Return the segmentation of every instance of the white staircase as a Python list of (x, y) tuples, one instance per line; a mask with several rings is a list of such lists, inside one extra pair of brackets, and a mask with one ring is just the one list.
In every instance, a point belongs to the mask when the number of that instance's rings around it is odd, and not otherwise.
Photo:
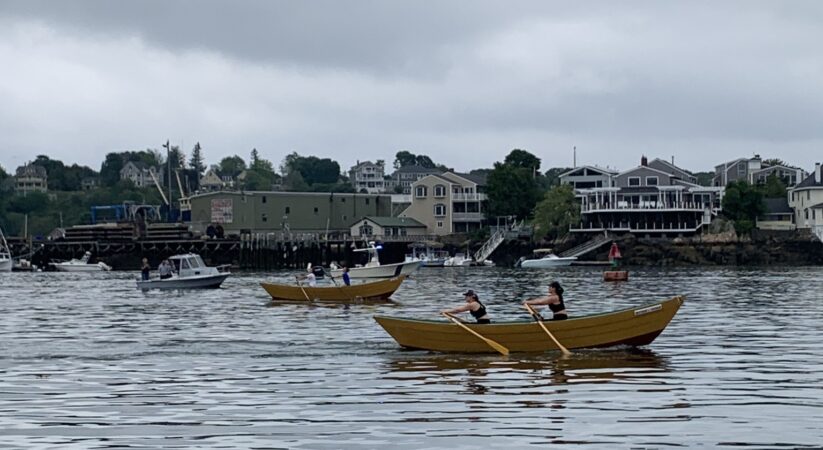
[(485, 261), (504, 240), (508, 229), (504, 228), (498, 228), (483, 245), (474, 255), (475, 261), (480, 262)]
[(597, 249), (613, 240), (606, 231), (603, 235), (599, 235), (592, 239), (584, 243), (570, 249), (560, 254), (561, 257), (578, 257)]

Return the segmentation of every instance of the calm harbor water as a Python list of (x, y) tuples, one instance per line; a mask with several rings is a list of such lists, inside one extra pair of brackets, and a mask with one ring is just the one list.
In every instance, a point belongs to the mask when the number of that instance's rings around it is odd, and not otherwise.
[[(628, 283), (602, 283), (599, 269), (582, 267), (539, 271), (492, 268), (423, 269), (401, 287), (391, 304), (340, 306), (271, 305), (259, 281), (292, 281), (294, 272), (235, 274), (220, 290), (142, 293), (134, 288), (135, 273), (0, 273), (0, 447), (5, 448), (441, 448), (515, 448), (551, 445), (573, 448), (663, 448), (681, 446), (712, 448), (819, 448), (823, 443), (823, 326), (823, 268), (722, 269), (710, 268), (634, 269)], [(566, 285), (568, 306), (573, 315), (607, 311), (684, 294), (688, 299), (670, 326), (652, 345), (642, 350), (578, 351), (565, 360), (555, 353), (473, 356), (402, 350), (372, 319), (373, 313), (433, 318), (439, 309), (462, 303), (461, 291), (475, 288), (496, 320), (523, 318), (522, 299), (542, 293), (553, 278)]]

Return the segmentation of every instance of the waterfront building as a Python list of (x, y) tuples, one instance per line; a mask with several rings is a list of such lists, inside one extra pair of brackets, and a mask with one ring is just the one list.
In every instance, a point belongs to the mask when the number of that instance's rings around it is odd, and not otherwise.
[(15, 190), (22, 193), (31, 192), (47, 192), (48, 188), (48, 181), (47, 172), (45, 168), (41, 166), (33, 164), (27, 164), (16, 169), (15, 184)]
[(190, 197), (192, 227), (203, 231), (210, 224), (220, 224), (226, 232), (236, 234), (244, 230), (254, 233), (265, 233), (284, 232), (289, 233), (348, 234), (354, 220), (366, 216), (389, 216), (391, 209), (390, 195), (370, 194), (306, 192), (258, 191), (219, 191), (195, 194)]
[(570, 232), (589, 233), (608, 231), (625, 232), (664, 236), (694, 234), (710, 223), (720, 212), (723, 188), (700, 186), (683, 178), (693, 179), (689, 173), (675, 166), (659, 165), (663, 170), (651, 166), (644, 155), (639, 166), (613, 175), (611, 185), (574, 190), (581, 203), (581, 223), (571, 227)]
[(410, 217), (426, 225), (429, 234), (441, 236), (456, 233), (464, 233), (479, 230), (485, 220), (484, 210), (487, 197), (485, 193), (485, 176), (446, 172), (438, 175), (429, 175), (420, 179), (412, 184), (411, 205), (400, 215), (404, 217)]
[[(216, 167), (210, 167), (199, 180), (199, 190), (202, 192), (210, 192), (222, 190), (232, 185), (218, 175)], [(230, 182), (231, 178), (227, 177)]]
[(574, 189), (581, 189), (605, 187), (609, 187), (613, 186), (613, 177), (619, 173), (610, 169), (606, 169), (594, 166), (580, 166), (563, 173), (559, 177), (560, 184), (568, 184)]
[(758, 154), (751, 158), (740, 158), (715, 166), (715, 174), (712, 181), (712, 186), (727, 186), (729, 183), (740, 180), (744, 180), (752, 184), (760, 184), (765, 183), (768, 177), (774, 174), (782, 180), (789, 187), (794, 186), (806, 177), (807, 173), (803, 169), (783, 165), (769, 164), (765, 164)]
[(129, 180), (137, 187), (145, 187), (154, 186), (155, 178), (162, 187), (164, 183), (163, 177), (157, 168), (149, 165), (141, 161), (127, 161), (120, 171), (120, 180)]
[(408, 165), (396, 169), (386, 184), (386, 189), (393, 192), (399, 186), (399, 193), (408, 195), (411, 194), (412, 184), (421, 179), (427, 176), (437, 174), (443, 174), (442, 170), (434, 168), (428, 168), (417, 165)]
[(359, 162), (349, 170), (349, 179), (356, 192), (363, 193), (380, 193), (386, 191), (384, 176), (384, 162), (380, 160), (375, 163), (369, 161)]
[(788, 202), (794, 212), (794, 221), (798, 229), (811, 229), (823, 241), (823, 175), (820, 163), (816, 163), (813, 173), (809, 175), (794, 187), (788, 191)]
[(756, 228), (763, 230), (775, 230), (788, 231), (796, 229), (794, 211), (789, 204), (788, 198), (780, 198), (768, 198), (764, 200), (765, 206), (765, 213), (756, 219)]
[(96, 177), (86, 177), (81, 180), (81, 189), (85, 191), (93, 190), (99, 186), (99, 179)]
[(365, 240), (380, 240), (384, 241), (399, 240), (409, 240), (422, 239), (427, 236), (427, 229), (426, 225), (421, 223), (416, 220), (409, 217), (366, 216), (352, 224), (350, 228), (350, 235), (355, 238), (361, 238)]

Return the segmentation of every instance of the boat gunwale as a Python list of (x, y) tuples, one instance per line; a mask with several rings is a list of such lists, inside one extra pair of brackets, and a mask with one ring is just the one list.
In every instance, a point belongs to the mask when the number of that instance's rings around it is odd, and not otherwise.
[[(595, 313), (575, 317), (571, 317), (562, 321), (553, 321), (559, 323), (572, 323), (576, 321), (599, 317), (619, 314), (655, 306), (678, 300), (682, 306), (685, 296), (681, 295), (677, 295), (668, 299), (660, 301), (612, 311)], [(451, 322), (431, 319), (408, 319), (395, 316), (377, 315), (373, 315), (374, 320), (385, 319), (406, 322), (412, 322), (424, 324), (430, 324), (453, 325)], [(480, 324), (469, 322), (465, 325), (477, 325), (486, 328), (496, 326), (503, 326), (523, 324), (534, 323), (534, 320), (522, 319), (503, 322), (493, 322), (489, 324)], [(554, 322), (549, 319), (544, 322)]]

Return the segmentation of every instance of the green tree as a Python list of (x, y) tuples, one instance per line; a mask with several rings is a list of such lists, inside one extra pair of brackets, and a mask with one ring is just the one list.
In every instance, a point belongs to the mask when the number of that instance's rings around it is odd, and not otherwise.
[(722, 202), (723, 212), (726, 217), (734, 221), (735, 227), (738, 234), (745, 234), (751, 232), (755, 225), (756, 218), (765, 212), (765, 205), (762, 191), (756, 187), (752, 186), (745, 181), (741, 180), (730, 183), (726, 186), (725, 193)]
[(221, 160), (219, 164), (219, 174), (222, 176), (228, 176), (233, 178), (239, 175), (242, 171), (246, 170), (246, 163), (240, 156), (235, 155), (230, 157), (226, 157)]
[(489, 216), (505, 216), (512, 215), (523, 219), (530, 215), (535, 205), (541, 196), (541, 192), (531, 170), (497, 162), (487, 178), (487, 184), (486, 188), (488, 199), (488, 206)]
[(402, 150), (397, 152), (393, 165), (395, 169), (398, 169), (405, 166), (414, 165), (416, 162), (416, 156), (412, 153), (406, 150)]
[(11, 198), (7, 207), (9, 211), (24, 214), (29, 214), (40, 211), (44, 211), (47, 207), (49, 203), (48, 195), (40, 192), (29, 192), (25, 195), (16, 195)]
[(560, 185), (560, 175), (572, 169), (571, 168), (559, 167), (555, 167), (547, 170), (544, 175), (544, 182), (546, 188), (552, 188)]
[(762, 160), (762, 165), (765, 166), (774, 166), (778, 165), (783, 166), (787, 166), (783, 160), (778, 158), (768, 158), (770, 159), (766, 159)]
[(191, 160), (190, 158), (189, 167), (194, 170), (197, 176), (198, 177), (202, 176), (206, 169), (202, 153), (202, 149), (198, 141), (192, 149)]
[(417, 155), (415, 158), (415, 163), (419, 166), (426, 168), (436, 168), (437, 166), (432, 160), (431, 158), (425, 155)]
[(697, 184), (701, 186), (711, 186), (713, 182), (713, 179), (716, 173), (707, 171), (705, 172), (695, 172), (694, 175), (697, 179)]
[(774, 173), (773, 173), (767, 177), (766, 182), (758, 187), (759, 187), (765, 198), (785, 198), (787, 195), (787, 188), (783, 181)]
[(309, 190), (309, 185), (305, 181), (299, 171), (294, 170), (286, 174), (283, 178), (283, 186), (284, 190), (294, 192), (304, 192)]
[(340, 168), (338, 163), (327, 158), (320, 159), (320, 158), (313, 156), (304, 157), (294, 152), (286, 156), (280, 168), (286, 176), (295, 172), (299, 172), (304, 182), (309, 186), (317, 183), (324, 184), (334, 184), (339, 182), (340, 178)]
[(525, 150), (517, 149), (513, 149), (506, 157), (503, 163), (515, 167), (529, 169), (533, 172), (539, 171), (541, 162), (539, 158)]
[(547, 192), (544, 198), (539, 202), (535, 208), (534, 217), (534, 223), (536, 226), (536, 232), (541, 237), (547, 237), (551, 239), (555, 239), (564, 236), (568, 233), (570, 225), (580, 223), (580, 207), (574, 195), (574, 191), (570, 185), (557, 185)]

